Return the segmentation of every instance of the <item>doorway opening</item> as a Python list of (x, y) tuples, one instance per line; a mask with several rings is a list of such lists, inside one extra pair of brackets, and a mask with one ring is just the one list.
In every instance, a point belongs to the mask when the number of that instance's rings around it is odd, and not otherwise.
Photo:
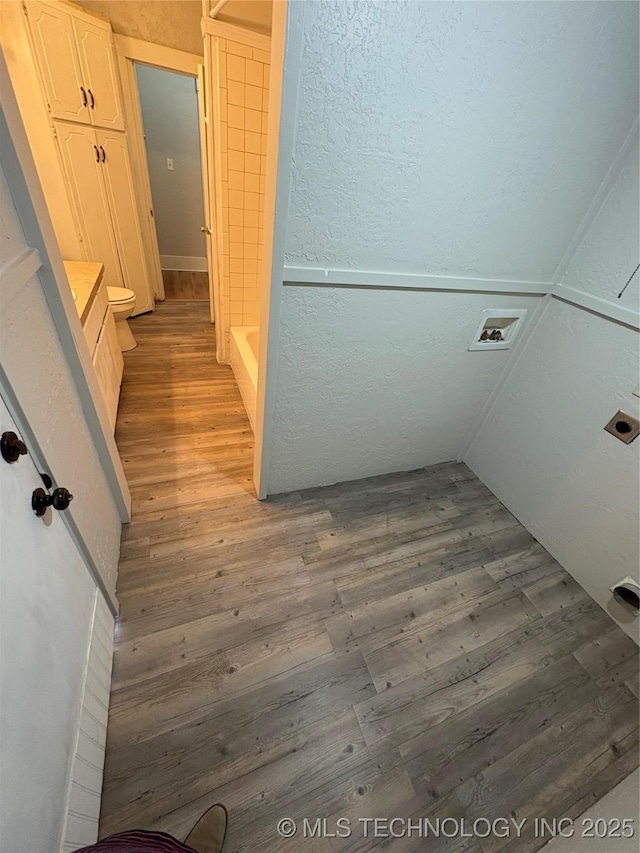
[(166, 299), (209, 300), (207, 249), (204, 232), (205, 222), (198, 94), (198, 81), (195, 77), (140, 63), (134, 63), (143, 130), (160, 263)]
[[(267, 345), (271, 320), (271, 274), (274, 233), (277, 166), (286, 12), (286, 5), (261, 0), (260, 7), (268, 16), (269, 25), (259, 27), (248, 22), (216, 20), (213, 8), (202, 7), (203, 55), (196, 55), (116, 34), (115, 39), (147, 268), (156, 299), (171, 308), (174, 284), (169, 266), (196, 266), (195, 262), (172, 263), (166, 257), (202, 257), (197, 254), (183, 255), (179, 249), (165, 249), (156, 208), (158, 193), (152, 182), (154, 154), (151, 143), (141, 83), (142, 75), (185, 78), (197, 93), (202, 189), (198, 194), (204, 215), (198, 228), (204, 230), (209, 288), (209, 306), (200, 305), (216, 328), (212, 338), (217, 363), (231, 365), (255, 434), (254, 482), (260, 482), (265, 402)], [(170, 151), (157, 157), (164, 180), (175, 178), (178, 164)], [(161, 121), (166, 121), (170, 111), (166, 105), (159, 107)], [(194, 280), (192, 293), (201, 297), (202, 291)], [(173, 159), (173, 173), (166, 163)]]

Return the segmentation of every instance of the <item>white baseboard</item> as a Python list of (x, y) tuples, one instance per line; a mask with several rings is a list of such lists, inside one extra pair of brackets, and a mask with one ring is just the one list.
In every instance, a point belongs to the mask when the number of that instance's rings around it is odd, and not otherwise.
[(207, 265), (207, 257), (180, 256), (160, 255), (160, 262), (162, 270), (181, 271), (199, 271), (206, 272), (208, 268)]

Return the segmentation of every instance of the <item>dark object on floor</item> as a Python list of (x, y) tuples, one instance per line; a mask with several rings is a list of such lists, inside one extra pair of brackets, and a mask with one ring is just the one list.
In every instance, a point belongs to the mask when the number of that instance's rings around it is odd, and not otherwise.
[(201, 853), (178, 841), (173, 837), (165, 833), (142, 830), (133, 830), (109, 836), (94, 844), (83, 848), (75, 853)]
[(227, 824), (227, 813), (225, 807), (220, 804), (216, 804), (209, 808), (197, 822), (184, 842), (199, 853), (218, 853), (222, 850), (226, 834)]
[(103, 839), (95, 844), (83, 848), (75, 853), (221, 853), (226, 833), (227, 823), (227, 813), (225, 807), (220, 804), (215, 804), (204, 813), (191, 830), (184, 843), (165, 833), (142, 830), (136, 830), (115, 834)]

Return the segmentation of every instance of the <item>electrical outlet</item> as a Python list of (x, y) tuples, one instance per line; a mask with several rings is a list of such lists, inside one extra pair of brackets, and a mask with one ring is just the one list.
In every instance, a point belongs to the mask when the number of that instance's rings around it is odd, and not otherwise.
[(171, 171), (175, 170), (174, 169), (174, 162), (172, 158), (167, 158), (167, 169)]

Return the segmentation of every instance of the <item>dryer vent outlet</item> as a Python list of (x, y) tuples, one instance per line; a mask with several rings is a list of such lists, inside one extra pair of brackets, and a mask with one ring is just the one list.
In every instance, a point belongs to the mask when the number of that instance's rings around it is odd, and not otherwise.
[(629, 576), (610, 587), (610, 589), (616, 599), (621, 603), (633, 611), (636, 616), (640, 616), (640, 584)]
[(637, 418), (621, 410), (619, 410), (603, 429), (613, 435), (625, 444), (629, 444), (635, 440), (640, 434), (640, 420)]

